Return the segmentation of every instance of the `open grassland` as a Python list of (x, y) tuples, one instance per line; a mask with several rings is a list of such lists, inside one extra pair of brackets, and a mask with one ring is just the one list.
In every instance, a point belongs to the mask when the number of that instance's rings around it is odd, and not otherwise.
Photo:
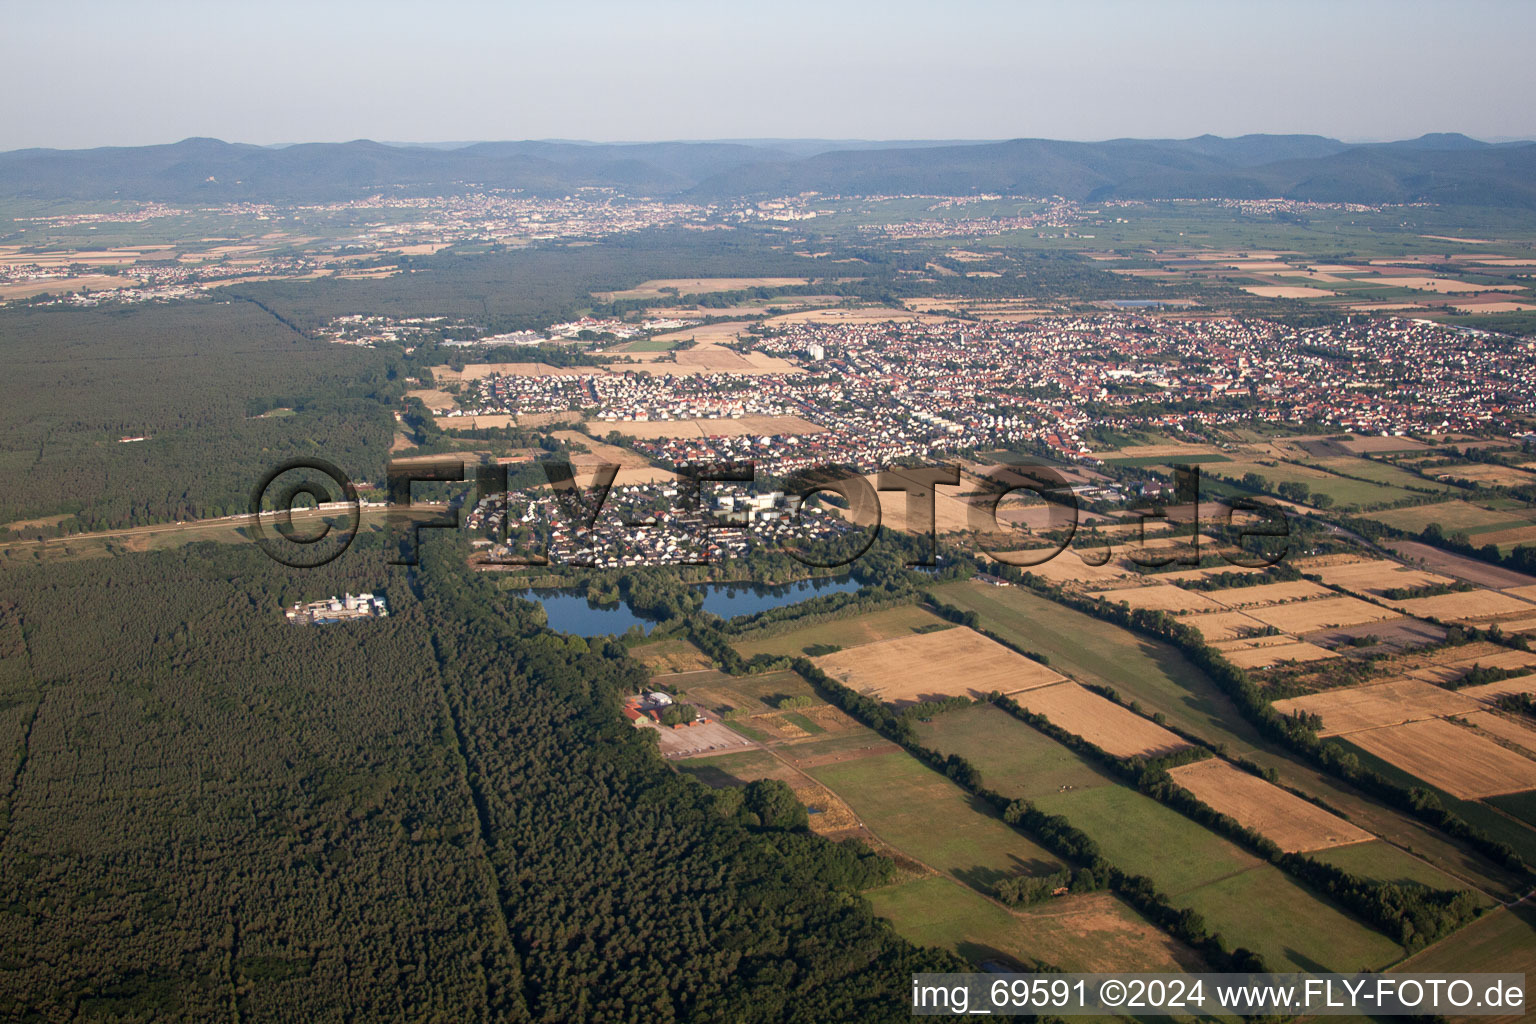
[(702, 670), (711, 668), (711, 662), (705, 655), (685, 639), (672, 639), (646, 643), (630, 649), (631, 656), (638, 660), (656, 675)]
[(827, 621), (769, 636), (745, 639), (734, 646), (746, 658), (765, 653), (777, 656), (798, 656), (818, 647), (831, 646), (842, 648), (916, 634), (920, 630), (924, 631), (951, 627), (949, 623), (917, 605), (905, 605), (873, 612)]
[(1330, 456), (1314, 459), (1303, 458), (1296, 460), (1303, 464), (1348, 477), (1358, 477), (1377, 483), (1406, 490), (1415, 490), (1453, 493), (1458, 490), (1454, 485), (1423, 478), (1398, 466), (1383, 462), (1350, 456)]
[(1240, 484), (1243, 477), (1250, 472), (1262, 476), (1270, 487), (1289, 482), (1306, 484), (1313, 493), (1327, 493), (1340, 508), (1362, 508), (1412, 499), (1415, 493), (1400, 487), (1343, 477), (1312, 466), (1277, 460), (1265, 461), (1231, 461), (1204, 468), (1205, 473), (1233, 484)]
[(1331, 813), (1223, 760), (1211, 758), (1172, 769), (1170, 773), (1174, 780), (1205, 803), (1274, 841), (1288, 852), (1308, 851), (1372, 840), (1373, 836)]
[(1062, 815), (1093, 838), (1110, 860), (1133, 872), (1148, 875), (1177, 906), (1193, 908), (1230, 943), (1256, 950), (1276, 970), (1352, 970), (1383, 967), (1401, 955), (1400, 946), (1316, 897), (1275, 868), (1138, 792), (1117, 784), (1079, 792), (1041, 794), (1035, 802), (1042, 810)]
[[(1113, 686), (1124, 698), (1138, 700), (1146, 710), (1164, 712), (1170, 724), (1193, 733), (1208, 742), (1225, 744), (1232, 756), (1244, 756), (1278, 772), (1282, 783), (1325, 801), (1361, 827), (1427, 859), (1447, 873), (1471, 885), (1506, 896), (1525, 893), (1524, 880), (1491, 863), (1403, 813), (1383, 805), (1324, 772), (1297, 761), (1259, 735), (1225, 694), (1177, 650), (1015, 587), (997, 587), (963, 581), (935, 588), (942, 600), (977, 613), (986, 627), (1023, 647), (1049, 655), (1052, 665), (1081, 681)], [(978, 750), (976, 760), (991, 786), (996, 780), (987, 775)]]
[(896, 705), (954, 696), (983, 697), (992, 691), (1010, 693), (1061, 681), (1061, 674), (968, 628), (955, 628), (879, 641), (815, 658), (816, 665), (824, 672), (853, 689)]
[(779, 710), (784, 703), (797, 699), (796, 703), (809, 700), (819, 704), (823, 703), (801, 676), (793, 671), (780, 671), (754, 675), (731, 676), (720, 673), (705, 673), (676, 676), (661, 680), (677, 687), (684, 698), (723, 715), (732, 710), (749, 715), (755, 715)]
[(901, 750), (896, 752), (815, 766), (805, 770), (849, 805), (864, 825), (882, 840), (933, 869), (987, 894), (998, 881), (1018, 874), (1041, 875), (1060, 870), (1061, 861), (1005, 824), (992, 810), (940, 774), (929, 769)]
[(1536, 789), (1536, 761), (1509, 750), (1465, 727), (1438, 718), (1352, 733), (1345, 737), (1350, 743), (1451, 794), (1465, 800)]
[(1080, 756), (997, 707), (989, 704), (947, 712), (920, 724), (917, 730), (922, 743), (947, 755), (958, 754), (980, 771), (984, 785), (1014, 798), (1028, 792), (1054, 792), (1117, 784), (1113, 778)]
[[(1513, 907), (1498, 907), (1461, 929), (1394, 967), (1393, 971), (1407, 973), (1487, 972), (1536, 974), (1536, 907), (1526, 903)], [(1504, 1016), (1481, 1016), (1464, 1019), (1493, 1024), (1509, 1024), (1529, 1020), (1529, 1014), (1522, 1012)]]
[[(1423, 860), (1379, 839), (1372, 837), (1368, 841), (1311, 851), (1307, 854), (1313, 859), (1337, 866), (1361, 877), (1376, 879), (1401, 885), (1422, 885), (1432, 888), (1455, 891), (1467, 888), (1464, 882), (1450, 876)], [(1493, 900), (1484, 894), (1478, 894), (1479, 901), (1485, 905), (1492, 905)]]
[(926, 877), (866, 892), (876, 914), (890, 921), (899, 933), (917, 945), (945, 948), (979, 966), (990, 961), (1032, 967), (1036, 961), (1070, 971), (1141, 971), (1174, 972), (1205, 969), (1199, 958), (1107, 893), (1065, 896), (1021, 911), (1011, 911), (943, 878)]
[(1188, 743), (1177, 735), (1071, 681), (1034, 689), (1015, 695), (1014, 699), (1028, 711), (1045, 716), (1052, 724), (1084, 739), (1111, 754), (1122, 757), (1141, 756), (1154, 757), (1187, 747)]
[[(1275, 969), (1306, 969), (1308, 959), (1340, 969), (1388, 963), (1399, 951), (1396, 945), (1321, 902), (1272, 867), (1151, 798), (1122, 785), (1073, 752), (993, 707), (949, 712), (919, 727), (920, 741), (945, 753), (957, 753), (971, 761), (982, 774), (984, 784), (1011, 798), (1028, 799), (1047, 812), (1060, 814), (1099, 843), (1107, 857), (1125, 870), (1147, 875), (1180, 906), (1194, 906), (1231, 943), (1257, 949)], [(1271, 907), (1268, 915), (1253, 912), (1250, 903)], [(1337, 929), (1334, 941), (1313, 929)], [(1246, 879), (1234, 887), (1222, 881), (1234, 876)]]
[(1453, 500), (1439, 503), (1383, 511), (1371, 514), (1370, 518), (1405, 531), (1420, 532), (1432, 523), (1438, 523), (1446, 533), (1483, 528), (1512, 528), (1530, 525), (1530, 521), (1508, 513), (1486, 509), (1466, 501)]
[(835, 840), (855, 836), (868, 840), (873, 838), (859, 824), (857, 817), (844, 801), (821, 784), (765, 750), (754, 749), (741, 752), (694, 758), (677, 762), (679, 770), (714, 788), (741, 784), (762, 779), (777, 779), (789, 785), (798, 801), (807, 808), (811, 830)]

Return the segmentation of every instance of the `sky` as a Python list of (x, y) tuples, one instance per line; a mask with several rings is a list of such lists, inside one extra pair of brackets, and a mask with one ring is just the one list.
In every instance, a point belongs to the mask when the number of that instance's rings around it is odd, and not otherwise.
[(163, 144), (195, 135), (262, 144), (358, 139), (425, 142), (546, 138), (610, 141), (753, 138), (936, 139), (1175, 137), (1303, 132), (1369, 142), (1454, 130), (1482, 139), (1536, 138), (1536, 64), (1527, 51), (1536, 34), (1536, 4), (1523, 0), (1220, 0), (952, 0), (945, 2), (802, 0), (747, 4), (738, 0), (570, 0), (555, 4), (471, 2), (181, 0), (0, 0), (0, 149)]

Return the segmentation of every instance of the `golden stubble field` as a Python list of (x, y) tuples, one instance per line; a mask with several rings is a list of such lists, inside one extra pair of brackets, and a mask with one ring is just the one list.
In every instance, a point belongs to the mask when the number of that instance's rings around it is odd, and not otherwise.
[(1477, 700), (1417, 679), (1402, 679), (1377, 684), (1332, 690), (1273, 702), (1275, 710), (1287, 714), (1298, 711), (1320, 715), (1324, 723), (1320, 735), (1330, 736), (1480, 710), (1482, 706)]
[(896, 706), (955, 696), (981, 698), (992, 692), (1013, 693), (1062, 681), (1064, 676), (964, 626), (854, 646), (813, 659), (820, 669), (851, 688)]
[(1073, 682), (1069, 681), (1032, 689), (1012, 698), (1028, 711), (1042, 715), (1060, 728), (1077, 735), (1116, 756), (1156, 756), (1186, 747), (1188, 743), (1176, 734)]
[(783, 277), (726, 277), (712, 278), (696, 277), (691, 278), (656, 279), (647, 281), (630, 289), (591, 293), (597, 298), (605, 302), (628, 299), (642, 299), (659, 298), (669, 294), (680, 296), (742, 290), (759, 287), (774, 288), (801, 286), (809, 283), (809, 278)]
[(1458, 798), (1472, 799), (1536, 789), (1536, 762), (1496, 743), (1471, 728), (1440, 719), (1431, 719), (1353, 733), (1345, 737), (1348, 741)]
[(1171, 769), (1169, 774), (1175, 781), (1211, 807), (1272, 840), (1287, 852), (1311, 851), (1372, 840), (1374, 836), (1316, 805), (1218, 758), (1210, 758)]

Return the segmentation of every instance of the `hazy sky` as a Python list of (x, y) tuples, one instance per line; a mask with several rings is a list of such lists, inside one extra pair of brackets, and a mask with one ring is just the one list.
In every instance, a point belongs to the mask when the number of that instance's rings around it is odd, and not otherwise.
[(1524, 0), (1290, 0), (1049, 0), (739, 2), (576, 0), (544, 5), (446, 0), (429, 4), (338, 2), (0, 0), (0, 149), (149, 144), (202, 135), (259, 144), (363, 138), (421, 141), (545, 138), (612, 140), (789, 137), (847, 138), (1184, 137), (1205, 133), (1313, 132), (1359, 141), (1456, 130), (1481, 138), (1536, 137), (1535, 3)]

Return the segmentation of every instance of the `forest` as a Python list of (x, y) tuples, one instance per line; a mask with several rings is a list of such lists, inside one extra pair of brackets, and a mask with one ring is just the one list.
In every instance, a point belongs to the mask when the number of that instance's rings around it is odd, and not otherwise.
[[(547, 632), (537, 606), (502, 593), (488, 577), (465, 573), (448, 550), (427, 553), (417, 571), (387, 566), (383, 542), (365, 534), (349, 557), (304, 573), (277, 566), (252, 548), (203, 544), (166, 552), (8, 570), (0, 617), (0, 892), (0, 1018), (21, 1020), (240, 1021), (445, 1020), (798, 1021), (906, 1019), (905, 991), (911, 971), (960, 969), (950, 954), (914, 949), (874, 916), (857, 891), (886, 877), (890, 865), (858, 845), (836, 846), (806, 831), (803, 811), (776, 785), (719, 795), (669, 769), (647, 737), (619, 716), (620, 694), (646, 678), (622, 645)], [(288, 626), (281, 607), (347, 590), (385, 593), (392, 617), (333, 626)]]

